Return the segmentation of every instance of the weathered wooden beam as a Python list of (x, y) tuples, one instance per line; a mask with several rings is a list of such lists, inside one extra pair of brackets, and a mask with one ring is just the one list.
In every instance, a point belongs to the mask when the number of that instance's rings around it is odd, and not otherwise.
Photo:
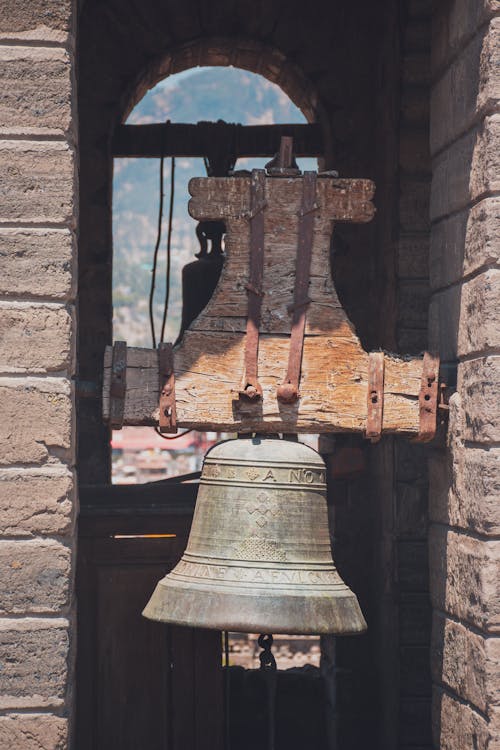
[[(313, 336), (306, 338), (303, 359), (300, 402), (291, 405), (281, 404), (276, 397), (277, 389), (283, 378), (283, 366), (288, 352), (289, 342), (288, 338), (269, 335), (261, 336), (259, 351), (262, 375), (263, 399), (258, 406), (241, 404), (238, 399), (243, 358), (243, 342), (241, 334), (187, 331), (181, 346), (175, 352), (177, 427), (219, 431), (302, 432), (365, 432), (367, 425), (367, 405), (369, 356), (350, 340), (349, 331), (331, 337)], [(382, 432), (416, 436), (419, 431), (419, 394), (422, 376), (422, 358), (407, 359), (385, 355), (384, 406)], [(127, 386), (123, 425), (157, 425), (160, 388), (158, 351), (149, 349), (129, 348), (127, 354)], [(103, 393), (103, 418), (109, 421), (112, 347), (107, 347), (105, 355)]]
[(230, 147), (236, 157), (270, 157), (279, 150), (281, 136), (288, 135), (294, 138), (294, 155), (301, 157), (314, 157), (321, 156), (323, 152), (323, 140), (320, 126), (316, 124), (290, 124), (245, 126), (225, 123), (201, 122), (197, 124), (168, 123), (141, 125), (121, 125), (116, 128), (112, 144), (112, 155), (116, 157), (135, 157), (188, 156), (199, 157), (208, 156), (222, 146)]

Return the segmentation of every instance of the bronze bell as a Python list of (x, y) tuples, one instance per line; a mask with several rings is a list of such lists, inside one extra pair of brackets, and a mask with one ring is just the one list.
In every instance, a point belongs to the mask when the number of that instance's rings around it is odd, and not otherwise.
[(278, 439), (258, 437), (224, 441), (214, 446), (205, 457), (193, 521), (186, 551), (177, 566), (159, 582), (143, 613), (148, 618), (168, 623), (241, 632), (301, 634), (352, 634), (365, 631), (366, 625), (356, 597), (337, 574), (331, 553), (326, 500), (325, 465), (319, 454), (304, 444)]

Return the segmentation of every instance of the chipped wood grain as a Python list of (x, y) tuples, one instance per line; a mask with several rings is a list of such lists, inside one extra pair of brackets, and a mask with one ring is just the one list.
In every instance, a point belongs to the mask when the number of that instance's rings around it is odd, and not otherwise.
[[(177, 419), (179, 427), (211, 430), (309, 432), (351, 431), (360, 433), (365, 430), (367, 414), (368, 354), (357, 349), (347, 337), (308, 337), (305, 342), (302, 372), (300, 402), (284, 406), (277, 401), (276, 392), (286, 370), (288, 339), (265, 335), (261, 337), (259, 352), (259, 369), (262, 373), (263, 400), (260, 404), (239, 404), (238, 399), (239, 377), (244, 357), (244, 337), (239, 334), (186, 332), (186, 343), (190, 344), (178, 350), (175, 357)], [(386, 356), (384, 408), (382, 431), (411, 434), (418, 433), (419, 419), (418, 396), (422, 371), (422, 361), (418, 359), (405, 360)], [(124, 424), (152, 425), (157, 423), (159, 392), (158, 355), (155, 350), (130, 348), (128, 352), (127, 391), (125, 402)], [(109, 391), (111, 356), (109, 347), (105, 357), (103, 414), (106, 420), (109, 414)]]

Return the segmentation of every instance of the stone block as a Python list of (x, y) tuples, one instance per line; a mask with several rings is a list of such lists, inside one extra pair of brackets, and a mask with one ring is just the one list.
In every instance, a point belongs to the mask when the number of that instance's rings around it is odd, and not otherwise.
[(435, 608), (463, 621), (467, 622), (486, 633), (500, 633), (500, 541), (480, 539), (439, 526), (431, 526), (429, 534), (429, 553), (431, 584), (431, 599)]
[(473, 353), (480, 352), (500, 346), (500, 270), (490, 269), (463, 285), (461, 297), (458, 343), (458, 355), (464, 357)]
[(429, 268), (429, 239), (427, 234), (419, 235), (402, 235), (398, 242), (397, 251), (398, 275), (400, 279), (414, 279), (423, 280), (428, 278)]
[(425, 445), (412, 444), (408, 441), (400, 437), (395, 437), (396, 480), (409, 483), (414, 482), (425, 482), (427, 475), (427, 449)]
[(55, 540), (32, 539), (34, 540), (0, 540), (0, 578), (2, 582), (2, 599), (0, 603), (0, 611), (1, 615), (56, 613), (67, 607), (69, 602), (69, 585), (71, 573), (71, 552), (68, 547)]
[(429, 585), (429, 571), (428, 546), (426, 541), (417, 541), (399, 540), (397, 544), (397, 576), (399, 592), (424, 592), (428, 591)]
[(430, 189), (428, 179), (420, 179), (408, 177), (403, 177), (400, 182), (399, 215), (401, 232), (412, 233), (425, 232), (429, 231), (430, 225), (429, 211)]
[(434, 747), (444, 750), (500, 750), (500, 716), (496, 711), (493, 719), (489, 721), (477, 711), (459, 699), (435, 686), (433, 700), (433, 714), (432, 718)]
[(428, 349), (428, 337), (426, 328), (415, 329), (400, 327), (398, 326), (396, 330), (397, 336), (397, 345), (398, 351), (406, 355), (410, 354), (417, 355)]
[(419, 699), (414, 697), (408, 698), (403, 697), (399, 701), (398, 724), (399, 741), (398, 750), (429, 750), (432, 741), (431, 736), (431, 698), (429, 697)]
[(398, 315), (398, 326), (426, 330), (427, 328), (429, 300), (429, 286), (427, 281), (402, 281), (399, 286)]
[(427, 646), (400, 646), (399, 652), (400, 666), (400, 695), (407, 697), (417, 697), (422, 698), (431, 695), (432, 687), (429, 659), (429, 650)]
[(479, 126), (455, 142), (436, 157), (433, 163), (433, 174), (430, 213), (433, 221), (466, 208), (471, 203), (500, 189), (500, 114), (485, 118)]
[(70, 383), (66, 378), (26, 378), (21, 379), (7, 378), (0, 378), (0, 412), (2, 416), (0, 423), (0, 465), (29, 464), (47, 462), (50, 456), (71, 462), (73, 457), (70, 451), (72, 444), (72, 404)]
[(2, 95), (0, 102), (0, 135), (34, 136), (41, 135), (64, 135), (69, 129), (71, 122), (71, 75), (70, 60), (67, 52), (59, 48), (45, 48), (14, 46), (1, 46), (0, 51), (0, 88)]
[(21, 714), (11, 713), (0, 717), (0, 746), (5, 750), (66, 750), (68, 739), (68, 719), (48, 714), (37, 714), (33, 713)]
[(0, 710), (59, 707), (64, 705), (66, 695), (69, 645), (68, 621), (63, 618), (52, 618), (48, 619), (27, 617), (18, 619), (6, 618), (0, 619), (0, 663), (2, 667), (2, 691), (0, 695)]
[(431, 121), (430, 146), (433, 154), (440, 150), (470, 128), (480, 116), (492, 114), (497, 110), (500, 99), (500, 18), (496, 18), (474, 37), (434, 86), (431, 95)]
[(430, 111), (428, 87), (424, 86), (421, 87), (403, 87), (401, 94), (401, 114), (403, 127), (409, 125), (417, 127), (428, 128)]
[(72, 10), (73, 6), (71, 0), (32, 0), (28, 3), (20, 3), (16, 0), (3, 0), (0, 21), (0, 39), (64, 43), (67, 39), (71, 28)]
[(462, 286), (458, 286), (447, 290), (441, 293), (434, 294), (431, 299), (429, 309), (429, 348), (438, 352), (442, 361), (450, 362), (456, 360)]
[(71, 148), (65, 143), (56, 141), (0, 141), (0, 167), (3, 176), (0, 191), (0, 222), (47, 223), (65, 223), (72, 227), (75, 208), (75, 179), (73, 154)]
[(414, 483), (407, 483), (397, 482), (396, 487), (396, 499), (395, 516), (396, 532), (399, 537), (425, 539), (427, 530), (427, 487)]
[(500, 400), (498, 396), (500, 389), (500, 356), (490, 356), (467, 361), (459, 365), (457, 389), (461, 396), (464, 417), (463, 434), (464, 440), (479, 442), (500, 442)]
[(433, 16), (432, 45), (432, 69), (435, 75), (441, 70), (454, 58), (458, 51), (475, 33), (486, 20), (500, 13), (500, 4), (499, 0), (459, 0), (453, 0), (453, 2), (435, 4)]
[(429, 317), (429, 342), (430, 348), (439, 352), (443, 360), (450, 361), (475, 353), (485, 352), (500, 345), (500, 308), (498, 302), (500, 298), (500, 270), (491, 269), (461, 285), (457, 285), (432, 296)]
[(430, 280), (432, 289), (438, 289), (457, 281), (467, 275), (475, 272), (489, 264), (498, 263), (500, 259), (500, 198), (486, 198), (470, 209), (466, 209), (437, 223), (432, 227), (430, 251)]
[(425, 52), (417, 53), (413, 52), (403, 56), (402, 65), (402, 79), (404, 84), (417, 85), (427, 85), (430, 80), (430, 56)]
[(44, 750), (66, 750), (68, 739), (68, 719), (48, 714), (39, 714), (33, 713), (21, 714), (11, 713), (0, 717), (0, 746), (5, 750)]
[(402, 645), (413, 645), (428, 646), (430, 641), (432, 612), (430, 600), (428, 593), (418, 593), (414, 594), (405, 594), (398, 597), (398, 609), (399, 643)]
[(432, 0), (406, 0), (405, 5), (405, 9), (410, 19), (430, 18), (433, 9)]
[(73, 235), (68, 229), (14, 229), (0, 228), (0, 263), (2, 270), (0, 277), (0, 294), (7, 297), (40, 297), (58, 299), (73, 299), (75, 294), (76, 272), (76, 249), (73, 244)]
[(72, 372), (72, 321), (71, 310), (61, 305), (37, 305), (29, 303), (0, 303), (0, 371), (7, 373), (24, 373), (51, 372), (65, 369)]
[(430, 175), (431, 170), (431, 166), (429, 146), (429, 136), (427, 128), (420, 129), (407, 127), (402, 129), (399, 144), (399, 164), (402, 171), (407, 174), (426, 175)]
[(430, 21), (431, 12), (413, 20), (409, 20), (404, 24), (402, 46), (404, 53), (413, 52), (428, 52), (430, 47), (431, 33), (431, 19)]
[(430, 504), (430, 519), (439, 523), (456, 527), (482, 535), (500, 535), (500, 504), (497, 500), (500, 496), (500, 448), (482, 446), (466, 447), (457, 441), (450, 451), (434, 451), (429, 458)]
[(63, 535), (69, 533), (73, 526), (75, 499), (74, 477), (69, 470), (57, 468), (46, 469), (41, 474), (40, 470), (21, 470), (13, 469), (0, 471), (0, 534), (10, 536)]
[(432, 652), (431, 656), (432, 676), (435, 683), (444, 685), (463, 699), (471, 703), (485, 715), (490, 716), (494, 710), (500, 706), (500, 637), (485, 637), (471, 630), (464, 625), (446, 618), (442, 613), (434, 613), (432, 637)]

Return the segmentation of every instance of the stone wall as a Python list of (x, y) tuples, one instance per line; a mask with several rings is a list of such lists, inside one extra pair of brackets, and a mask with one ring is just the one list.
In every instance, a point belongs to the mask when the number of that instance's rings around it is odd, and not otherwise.
[(451, 404), (447, 449), (434, 450), (431, 457), (430, 551), (433, 612), (432, 668), (434, 687), (433, 712), (434, 747), (444, 750), (495, 750), (500, 748), (500, 486), (498, 469), (500, 465), (500, 363), (499, 288), (500, 220), (499, 207), (500, 117), (498, 105), (500, 94), (500, 4), (495, 0), (457, 0), (436, 4), (433, 35), (433, 83), (431, 103), (431, 145), (433, 172), (431, 207), (432, 230), (430, 260), (432, 295), (430, 311), (430, 344), (439, 350), (445, 363), (458, 363), (458, 387)]
[(75, 454), (73, 392), (75, 319), (74, 315), (76, 198), (72, 9), (70, 0), (34, 0), (28, 3), (5, 0), (0, 16), (0, 155), (2, 186), (0, 193), (0, 541), (0, 578), (2, 585), (0, 620), (0, 747), (5, 750), (59, 750), (67, 747), (72, 696), (73, 630), (73, 537), (76, 501), (74, 475)]
[[(193, 40), (206, 39), (207, 56), (221, 54), (209, 40), (222, 36), (233, 41), (233, 54), (241, 54), (243, 38), (259, 41), (293, 61), (315, 93), (313, 108), (331, 136), (329, 162), (345, 176), (374, 177), (378, 186), (376, 223), (343, 233), (337, 258), (341, 296), (367, 347), (417, 351), (426, 346), (429, 155), (427, 150), (428, 86), (432, 79), (430, 140), (432, 163), (429, 346), (438, 348), (445, 363), (458, 363), (458, 392), (452, 399), (448, 447), (431, 449), (430, 574), (433, 609), (432, 662), (434, 747), (444, 750), (496, 750), (500, 749), (500, 512), (498, 508), (500, 439), (498, 339), (500, 114), (498, 110), (500, 6), (497, 0), (445, 0), (435, 4), (431, 76), (428, 69), (428, 0), (338, 5), (333, 26), (326, 3), (294, 3), (287, 14), (271, 1), (263, 5), (214, 3), (199, 12), (199, 3), (88, 1), (82, 5), (81, 41), (82, 204), (80, 369), (91, 386), (99, 381), (103, 346), (109, 341), (111, 314), (111, 161), (106, 145), (138, 82), (172, 49), (193, 49)], [(0, 747), (10, 750), (63, 750), (70, 742), (74, 647), (73, 574), (76, 500), (73, 377), (75, 370), (75, 235), (77, 220), (73, 10), (70, 0), (4, 0), (0, 21), (0, 159), (3, 167), (0, 212), (0, 572), (3, 592), (0, 615)], [(370, 631), (365, 642), (346, 639), (339, 650), (339, 736), (346, 745), (390, 748), (429, 747), (429, 634), (425, 452), (390, 440), (370, 450), (370, 474), (337, 490), (339, 562), (348, 546), (356, 554), (358, 569), (345, 555), (345, 578), (371, 607)], [(86, 482), (107, 481), (107, 431), (101, 424), (99, 399), (83, 401), (80, 465)], [(278, 69), (275, 80), (293, 96), (294, 77), (281, 81)], [(258, 72), (266, 59), (260, 55), (246, 66)], [(402, 56), (402, 80), (394, 65)]]

